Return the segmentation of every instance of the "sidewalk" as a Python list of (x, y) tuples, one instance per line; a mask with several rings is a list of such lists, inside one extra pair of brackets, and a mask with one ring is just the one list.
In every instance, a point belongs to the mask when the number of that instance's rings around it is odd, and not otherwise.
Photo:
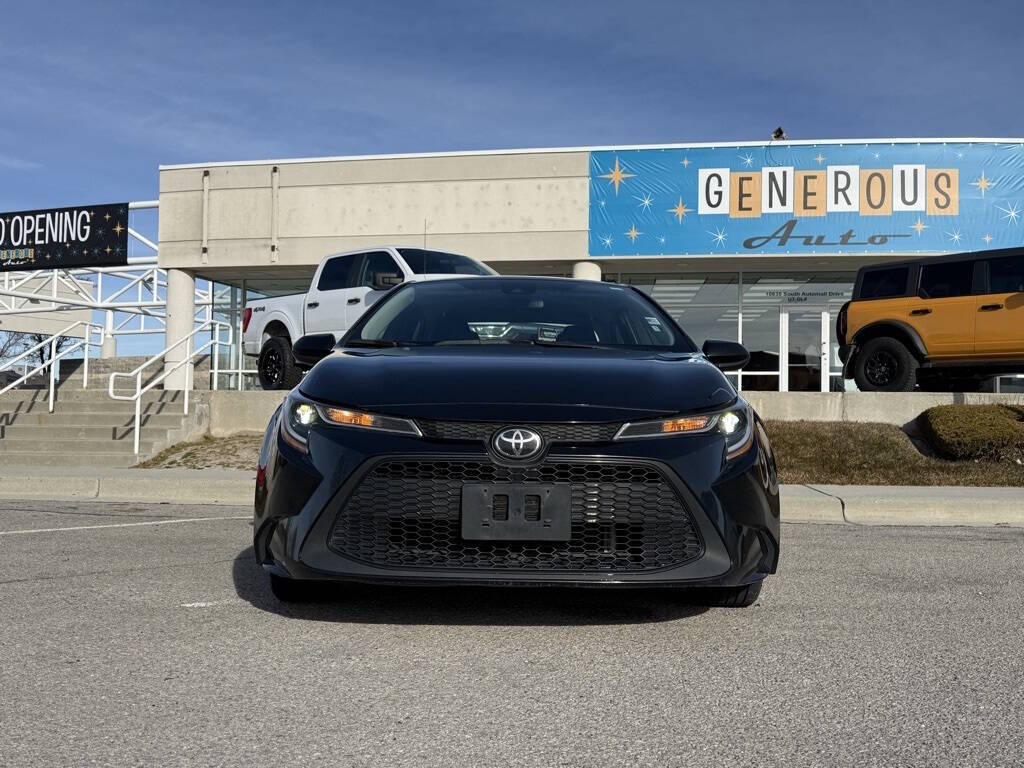
[[(1024, 487), (783, 485), (780, 491), (783, 521), (842, 524), (947, 526), (951, 525), (1024, 527)], [(70, 469), (50, 467), (2, 467), (0, 471), (0, 499), (71, 500), (92, 500), (113, 502), (253, 505), (255, 471), (244, 470), (136, 469)]]

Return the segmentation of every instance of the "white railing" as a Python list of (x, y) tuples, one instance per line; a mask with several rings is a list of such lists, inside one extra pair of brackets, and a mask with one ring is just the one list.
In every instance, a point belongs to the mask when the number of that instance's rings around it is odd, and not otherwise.
[[(0, 364), (0, 372), (11, 369), (20, 362), (48, 347), (50, 351), (49, 358), (30, 370), (27, 363), (22, 363), (22, 375), (5, 386), (0, 390), (1, 395), (43, 371), (48, 369), (48, 410), (51, 414), (54, 409), (55, 387), (59, 377), (60, 360), (81, 349), (83, 357), (83, 389), (88, 386), (89, 350), (91, 346), (103, 347), (104, 331), (101, 325), (86, 321), (76, 321), (16, 356)], [(67, 347), (58, 351), (59, 340), (63, 337), (72, 337), (79, 326), (84, 328), (83, 336)], [(94, 332), (98, 334), (99, 342), (93, 341), (91, 337)]]
[[(230, 350), (233, 337), (231, 324), (207, 319), (197, 326), (191, 333), (152, 357), (130, 372), (115, 372), (110, 375), (108, 393), (111, 398), (116, 400), (131, 401), (135, 402), (134, 425), (134, 453), (139, 454), (142, 397), (145, 393), (163, 383), (167, 377), (184, 367), (185, 379), (183, 390), (184, 414), (188, 415), (189, 403), (189, 394), (192, 384), (194, 364), (194, 359), (210, 350), (211, 366), (211, 388), (216, 390), (219, 371), (219, 348), (225, 346)], [(134, 379), (135, 392), (131, 394), (119, 394), (115, 391), (117, 381), (122, 378)], [(150, 365), (164, 360), (163, 371), (143, 385), (143, 373)], [(166, 361), (167, 354), (184, 347), (183, 354), (180, 360)], [(211, 332), (210, 338), (197, 346), (195, 337), (202, 332)], [(221, 333), (226, 329), (227, 341), (221, 340)]]

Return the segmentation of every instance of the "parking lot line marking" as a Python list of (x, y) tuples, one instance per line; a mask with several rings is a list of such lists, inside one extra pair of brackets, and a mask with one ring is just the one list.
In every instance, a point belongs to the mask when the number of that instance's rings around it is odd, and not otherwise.
[(117, 528), (160, 525), (223, 520), (248, 520), (251, 516), (239, 516), (205, 517), (199, 518), (173, 519), (153, 521), (96, 525), (33, 529), (27, 529), (8, 531), (0, 531), (0, 536), (23, 534), (50, 533), (51, 532), (88, 530), (108, 528)]

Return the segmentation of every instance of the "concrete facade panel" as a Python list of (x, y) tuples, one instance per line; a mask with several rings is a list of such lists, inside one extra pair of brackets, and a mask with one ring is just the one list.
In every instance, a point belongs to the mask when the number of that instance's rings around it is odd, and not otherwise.
[(280, 233), (282, 237), (363, 236), (397, 235), (406, 238), (427, 233), (461, 234), (488, 232), (492, 233), (579, 230), (587, 230), (587, 182), (582, 179), (529, 179), (517, 180), (290, 187), (280, 189)]
[(170, 192), (161, 192), (158, 233), (160, 246), (160, 257), (163, 258), (163, 252), (166, 246), (175, 242), (190, 241), (200, 242), (202, 237), (202, 190), (189, 192), (182, 191)]
[(269, 238), (271, 234), (271, 192), (268, 184), (263, 188), (218, 189), (211, 186), (209, 197), (209, 217), (208, 234), (209, 240), (222, 240), (264, 238)]

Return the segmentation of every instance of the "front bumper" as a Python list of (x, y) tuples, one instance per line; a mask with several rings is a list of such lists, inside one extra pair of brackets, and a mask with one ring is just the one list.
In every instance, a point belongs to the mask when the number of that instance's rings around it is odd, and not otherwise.
[[(774, 462), (764, 431), (758, 425), (752, 450), (726, 465), (722, 459), (722, 440), (714, 435), (554, 447), (533, 475), (519, 473), (526, 480), (555, 477), (553, 467), (577, 468), (576, 475), (558, 476), (574, 485), (574, 545), (563, 548), (528, 545), (489, 549), (487, 558), (451, 556), (460, 545), (451, 529), (458, 517), (457, 488), (467, 466), (490, 477), (504, 478), (480, 443), (420, 439), (351, 428), (327, 428), (311, 434), (308, 455), (299, 454), (269, 429), (257, 488), (254, 545), (257, 558), (268, 571), (289, 578), (411, 584), (457, 584), (623, 586), (737, 585), (757, 581), (776, 570), (779, 548), (779, 504)], [(404, 517), (420, 526), (423, 514), (447, 517), (448, 527), (436, 518), (427, 545), (409, 549), (407, 558), (395, 557), (395, 548), (406, 542), (385, 534), (364, 547), (346, 546), (343, 512), (358, 502), (376, 468), (404, 461), (412, 474), (417, 466), (442, 462), (448, 475), (432, 475), (425, 501)], [(641, 556), (644, 522), (636, 515), (656, 503), (647, 493), (660, 476), (666, 486), (655, 499), (674, 504), (692, 525), (660, 516), (664, 546), (676, 554), (658, 558)], [(580, 536), (597, 542), (586, 527), (589, 507), (594, 522), (605, 519), (614, 537), (616, 522), (621, 536), (632, 536), (623, 556), (581, 551)], [(417, 483), (412, 484), (365, 514), (370, 527), (391, 513), (396, 499), (412, 498)], [(613, 468), (635, 467), (633, 481), (617, 484), (606, 473)], [(570, 557), (579, 557), (580, 567), (573, 567)], [(689, 536), (689, 548), (682, 547), (683, 536)]]

